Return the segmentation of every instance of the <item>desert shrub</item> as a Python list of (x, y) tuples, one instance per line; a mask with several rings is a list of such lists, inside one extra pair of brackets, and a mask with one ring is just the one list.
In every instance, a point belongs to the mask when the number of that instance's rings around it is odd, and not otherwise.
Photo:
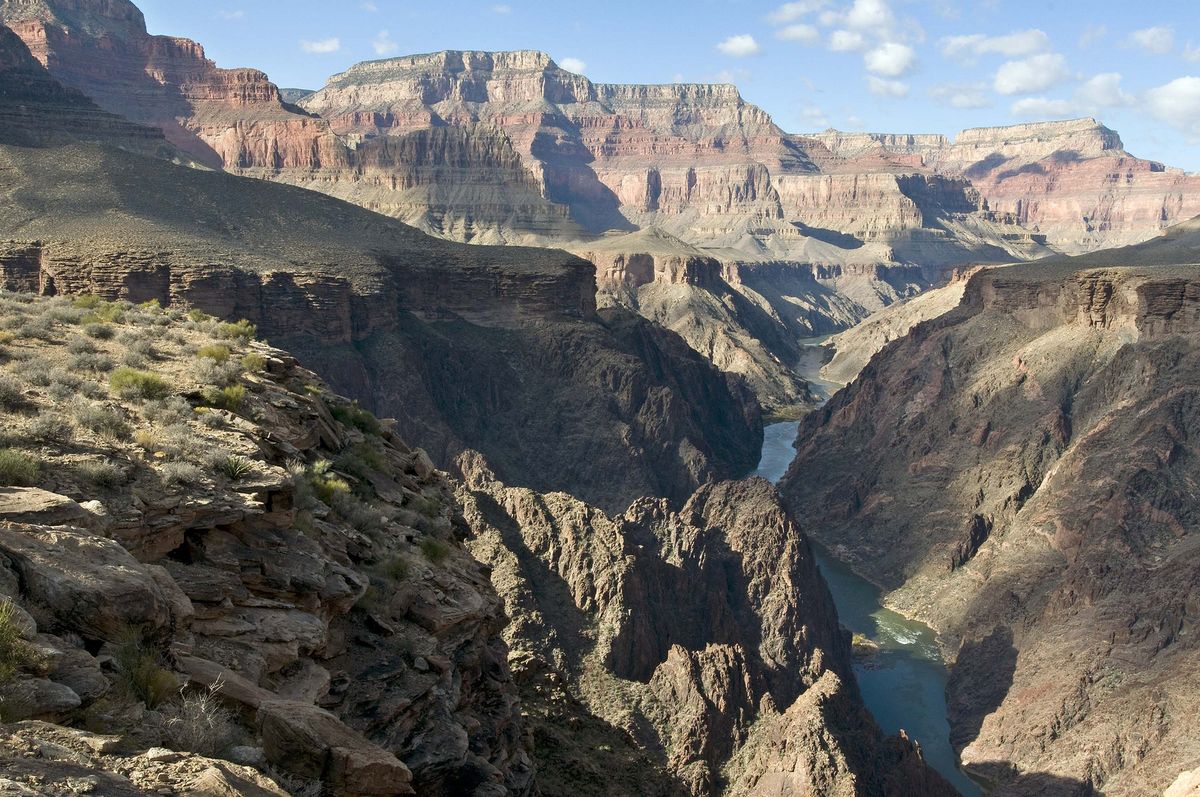
[(181, 695), (179, 700), (165, 706), (163, 712), (166, 717), (166, 736), (171, 749), (182, 752), (189, 752), (211, 757), (219, 754), (231, 746), (236, 738), (236, 726), (233, 714), (220, 703), (219, 696), (222, 681), (218, 680), (209, 690)]
[(217, 335), (222, 338), (232, 340), (246, 340), (253, 339), (257, 333), (257, 327), (246, 319), (242, 319), (235, 323), (220, 323), (217, 329)]
[(348, 404), (335, 404), (329, 407), (332, 416), (341, 423), (357, 428), (365, 433), (378, 436), (382, 430), (380, 422), (372, 413), (359, 407), (356, 401)]
[(247, 371), (254, 372), (261, 372), (267, 369), (267, 358), (264, 356), (255, 352), (251, 352), (242, 357), (241, 362), (242, 367)]
[(229, 347), (221, 344), (212, 344), (201, 347), (196, 353), (197, 357), (210, 359), (217, 363), (223, 364), (229, 360), (232, 353)]
[(157, 315), (161, 313), (163, 308), (159, 300), (157, 299), (150, 299), (136, 305), (138, 309), (144, 312)]
[(83, 329), (85, 334), (92, 338), (100, 340), (108, 340), (114, 338), (115, 332), (111, 325), (105, 323), (94, 322), (85, 324)]
[(94, 353), (97, 349), (90, 339), (82, 337), (75, 337), (68, 341), (66, 345), (67, 351), (72, 354), (87, 354)]
[(340, 454), (334, 464), (338, 471), (356, 476), (363, 484), (369, 484), (370, 473), (383, 471), (388, 467), (388, 461), (381, 451), (368, 443), (363, 443), (354, 446)]
[(347, 490), (340, 490), (331, 493), (329, 503), (338, 516), (357, 530), (365, 532), (379, 529), (388, 520), (382, 511), (370, 503), (359, 498)]
[(252, 461), (244, 457), (236, 455), (227, 455), (219, 458), (216, 464), (217, 470), (231, 480), (236, 481), (241, 479), (254, 472), (255, 468)]
[(237, 361), (228, 361), (222, 362), (209, 358), (198, 358), (194, 366), (194, 378), (202, 384), (213, 385), (219, 387), (227, 386), (236, 382), (242, 373), (242, 364)]
[(107, 462), (85, 462), (77, 465), (75, 469), (78, 476), (97, 487), (110, 490), (122, 486), (126, 481), (126, 474), (121, 468), (114, 464)]
[(227, 410), (236, 413), (240, 410), (245, 401), (247, 393), (246, 388), (242, 385), (232, 385), (223, 388), (207, 387), (202, 392), (202, 397), (205, 404), (211, 407)]
[(149, 708), (157, 708), (176, 693), (180, 685), (176, 676), (162, 665), (163, 658), (160, 652), (145, 642), (141, 634), (135, 629), (125, 629), (119, 635), (113, 650), (113, 659), (125, 690), (133, 697), (141, 701)]
[(411, 571), (411, 566), (408, 560), (402, 556), (397, 556), (381, 564), (379, 570), (379, 574), (394, 583), (404, 581), (409, 575)]
[(319, 460), (306, 472), (306, 479), (314, 495), (321, 501), (327, 505), (332, 506), (335, 495), (346, 494), (350, 493), (350, 485), (342, 478), (333, 472), (333, 463), (328, 460)]
[(125, 419), (119, 412), (104, 406), (83, 402), (79, 402), (73, 407), (72, 412), (75, 421), (81, 426), (106, 439), (116, 439), (128, 436), (130, 431)]
[(33, 486), (40, 472), (41, 463), (32, 456), (13, 449), (0, 449), (0, 486)]
[(122, 398), (131, 399), (151, 400), (164, 398), (171, 394), (171, 386), (169, 382), (156, 374), (127, 367), (123, 367), (116, 370), (110, 378), (110, 387), (114, 394)]
[(134, 431), (132, 437), (133, 442), (139, 447), (149, 452), (154, 452), (161, 451), (164, 446), (162, 435), (156, 429), (150, 428), (139, 428)]
[(98, 296), (89, 294), (84, 294), (73, 297), (72, 302), (74, 307), (86, 310), (93, 310), (101, 307), (107, 304), (107, 301)]
[(149, 421), (165, 425), (183, 423), (190, 419), (195, 414), (192, 407), (184, 398), (174, 396), (168, 398), (149, 402), (144, 406), (142, 413)]
[(125, 309), (120, 304), (114, 303), (105, 303), (100, 306), (93, 309), (82, 317), (81, 321), (85, 326), (85, 331), (87, 326), (95, 324), (102, 324), (123, 323), (125, 318)]
[(45, 313), (46, 317), (57, 323), (72, 325), (79, 324), (85, 315), (83, 310), (67, 305), (50, 307)]
[(23, 386), (16, 380), (6, 375), (0, 374), (0, 408), (10, 412), (22, 410), (28, 405), (24, 394)]
[(51, 385), (51, 373), (48, 369), (45, 361), (36, 357), (32, 357), (13, 366), (13, 372), (19, 375), (24, 381), (33, 386), (44, 387)]
[(162, 464), (159, 468), (159, 474), (166, 483), (172, 485), (193, 485), (201, 481), (203, 477), (203, 471), (193, 463), (173, 461)]
[(438, 538), (426, 536), (420, 541), (419, 547), (423, 555), (431, 562), (435, 564), (439, 564), (445, 561), (448, 557), (450, 553), (450, 546)]
[(111, 371), (115, 365), (114, 361), (109, 357), (100, 353), (88, 353), (86, 354), (79, 354), (72, 357), (68, 364), (68, 368), (73, 371), (82, 371), (105, 372)]
[(0, 602), (0, 684), (7, 683), (21, 668), (35, 663), (37, 658), (34, 652), (22, 638), (20, 625), (17, 619), (17, 609), (11, 601), (3, 598)]
[(30, 423), (29, 436), (32, 440), (48, 443), (68, 444), (74, 440), (74, 427), (67, 419), (60, 415), (43, 413), (39, 415)]
[(187, 318), (194, 322), (199, 322), (211, 319), (212, 317), (208, 314), (198, 309), (192, 309), (187, 312)]
[(51, 319), (43, 317), (35, 317), (33, 318), (27, 318), (17, 329), (17, 335), (22, 338), (48, 341), (52, 341), (54, 337), (55, 324)]

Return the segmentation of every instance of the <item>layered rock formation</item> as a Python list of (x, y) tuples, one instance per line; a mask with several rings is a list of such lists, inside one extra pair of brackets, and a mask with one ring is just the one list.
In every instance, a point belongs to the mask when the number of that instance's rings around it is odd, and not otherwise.
[(1078, 253), (1141, 242), (1166, 228), (1200, 214), (1200, 178), (1130, 155), (1116, 132), (1091, 119), (965, 130), (952, 140), (939, 136), (910, 136), (828, 133), (811, 136), (836, 154), (851, 159), (874, 159), (900, 167), (916, 166), (968, 179), (993, 213), (1039, 235), (1060, 252)]
[[(15, 782), (93, 785), (86, 793), (139, 795), (172, 785), (183, 793), (259, 796), (315, 788), (343, 797), (531, 793), (533, 775), (499, 632), (505, 621), (484, 570), (456, 540), (462, 524), (450, 488), (423, 451), (408, 448), (391, 430), (331, 391), (287, 353), (234, 337), (214, 319), (90, 301), (38, 300), (6, 294), (1, 309), (6, 327), (22, 330), (6, 344), (3, 384), (22, 398), (6, 400), (0, 503), (0, 578), (4, 665), (0, 686), (6, 722), (37, 719), (99, 731), (102, 737), (28, 724), (0, 731), (0, 769)], [(105, 375), (119, 356), (137, 365)]]
[(458, 462), (465, 482), (459, 493), (474, 534), (470, 549), (492, 568), (492, 577), (513, 620), (507, 632), (534, 739), (543, 792), (557, 794), (639, 793), (708, 795), (725, 794), (954, 794), (953, 790), (925, 766), (912, 746), (898, 739), (885, 740), (861, 707), (850, 671), (848, 641), (833, 620), (832, 603), (807, 544), (768, 483), (761, 480), (705, 486), (676, 513), (663, 501), (644, 499), (619, 516), (609, 515), (565, 494), (546, 495), (502, 485), (479, 455), (467, 454)]
[(984, 271), (970, 278), (962, 305), (883, 348), (853, 384), (801, 425), (797, 458), (783, 486), (789, 503), (823, 541), (888, 590), (888, 604), (934, 625), (943, 635), (953, 664), (950, 693), (952, 731), (966, 766), (997, 784), (996, 794), (1159, 794), (1200, 754), (1191, 722), (1200, 688), (1195, 647), (1196, 526), (1191, 486), (1199, 476), (1191, 442), (1200, 426), (1195, 408), (1200, 282), (1200, 223), (1189, 221), (1150, 244), (1083, 257)]
[(578, 489), (588, 500), (616, 509), (645, 494), (667, 495), (681, 501), (703, 482), (747, 472), (757, 459), (762, 430), (755, 401), (737, 379), (721, 374), (675, 336), (619, 309), (596, 312), (594, 271), (587, 263), (560, 252), (472, 247), (435, 240), (397, 222), (311, 192), (179, 167), (107, 147), (73, 144), (47, 148), (3, 147), (3, 188), (14, 198), (0, 210), (5, 285), (48, 293), (94, 293), (138, 301), (185, 302), (220, 315), (249, 318), (274, 340), (286, 344), (339, 388), (383, 414), (401, 417), (401, 431), (445, 463), (467, 446), (485, 452), (505, 479), (543, 489)]

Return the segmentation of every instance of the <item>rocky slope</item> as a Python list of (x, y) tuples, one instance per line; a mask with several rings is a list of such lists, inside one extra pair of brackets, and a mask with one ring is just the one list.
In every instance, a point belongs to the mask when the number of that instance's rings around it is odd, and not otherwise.
[(484, 569), (459, 543), (463, 526), (450, 486), (422, 451), (408, 448), (387, 425), (332, 392), (288, 354), (248, 340), (252, 328), (154, 307), (6, 294), (0, 298), (0, 323), (5, 328), (0, 465), (0, 696), (4, 721), (22, 723), (0, 729), (0, 772), (18, 794), (143, 794), (268, 795), (314, 791), (346, 796), (530, 793), (534, 777), (500, 638), (504, 615)]
[(949, 693), (953, 734), (968, 767), (997, 783), (997, 794), (1159, 794), (1200, 755), (1192, 725), (1200, 683), (1195, 646), (1196, 525), (1191, 491), (1199, 474), (1191, 441), (1200, 427), (1196, 412), (1200, 266), (1200, 222), (1187, 222), (1150, 244), (1090, 256), (984, 271), (970, 278), (962, 305), (882, 349), (853, 384), (801, 425), (798, 456), (783, 486), (789, 503), (820, 539), (889, 590), (888, 604), (928, 622), (943, 633), (954, 665)]
[(762, 437), (756, 402), (739, 380), (718, 372), (678, 338), (621, 309), (595, 310), (595, 275), (588, 263), (557, 251), (467, 247), (430, 238), (400, 223), (311, 192), (166, 164), (107, 146), (66, 142), (52, 147), (0, 147), (3, 189), (11, 199), (0, 208), (0, 262), (7, 287), (49, 293), (96, 293), (108, 297), (190, 304), (222, 316), (248, 318), (327, 377), (334, 386), (383, 414), (400, 417), (404, 436), (422, 445), (442, 464), (467, 447), (483, 451), (507, 480), (545, 490), (576, 488), (588, 501), (619, 509), (643, 494), (668, 495), (681, 502), (703, 482), (742, 473), (754, 466)]
[(459, 462), (464, 481), (459, 494), (473, 532), (470, 549), (489, 566), (512, 622), (507, 631), (545, 794), (843, 794), (847, 795), (954, 794), (953, 790), (925, 766), (910, 743), (883, 738), (859, 702), (850, 668), (848, 641), (836, 624), (832, 603), (807, 543), (768, 483), (762, 480), (706, 485), (676, 513), (662, 500), (642, 499), (621, 515), (609, 515), (566, 494), (542, 494), (501, 484), (479, 455), (467, 454)]

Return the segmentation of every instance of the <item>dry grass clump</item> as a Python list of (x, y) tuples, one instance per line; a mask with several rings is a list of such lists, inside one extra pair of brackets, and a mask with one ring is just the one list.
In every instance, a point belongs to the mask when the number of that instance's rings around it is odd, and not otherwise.
[(9, 448), (0, 450), (0, 486), (34, 486), (41, 470), (41, 462), (32, 456), (21, 451)]
[(237, 726), (233, 714), (220, 703), (219, 695), (222, 685), (219, 679), (210, 689), (199, 692), (183, 693), (179, 700), (166, 705), (163, 710), (166, 720), (167, 739), (171, 748), (178, 751), (190, 752), (209, 757), (217, 756), (233, 745), (237, 737)]
[(153, 400), (165, 398), (171, 394), (172, 388), (170, 382), (157, 374), (128, 367), (123, 367), (116, 370), (110, 378), (110, 388), (116, 396), (127, 399), (140, 400)]
[(180, 688), (179, 681), (174, 674), (163, 666), (163, 654), (148, 643), (137, 629), (126, 629), (121, 632), (113, 649), (113, 657), (122, 685), (128, 694), (153, 709), (169, 700)]

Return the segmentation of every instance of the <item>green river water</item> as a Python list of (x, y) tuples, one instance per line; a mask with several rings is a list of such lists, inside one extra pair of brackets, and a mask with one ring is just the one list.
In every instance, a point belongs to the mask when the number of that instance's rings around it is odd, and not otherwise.
[[(902, 729), (919, 743), (927, 761), (967, 797), (981, 797), (981, 789), (960, 770), (957, 756), (950, 743), (945, 696), (947, 673), (936, 644), (935, 633), (925, 625), (908, 619), (882, 606), (880, 591), (870, 582), (858, 576), (828, 553), (814, 546), (818, 563), (832, 594), (843, 626), (872, 640), (880, 650), (866, 662), (855, 662), (855, 672), (865, 702), (884, 732), (895, 733)], [(782, 478), (794, 455), (793, 445), (798, 423), (786, 422), (768, 426), (759, 468), (754, 474), (775, 482)]]

